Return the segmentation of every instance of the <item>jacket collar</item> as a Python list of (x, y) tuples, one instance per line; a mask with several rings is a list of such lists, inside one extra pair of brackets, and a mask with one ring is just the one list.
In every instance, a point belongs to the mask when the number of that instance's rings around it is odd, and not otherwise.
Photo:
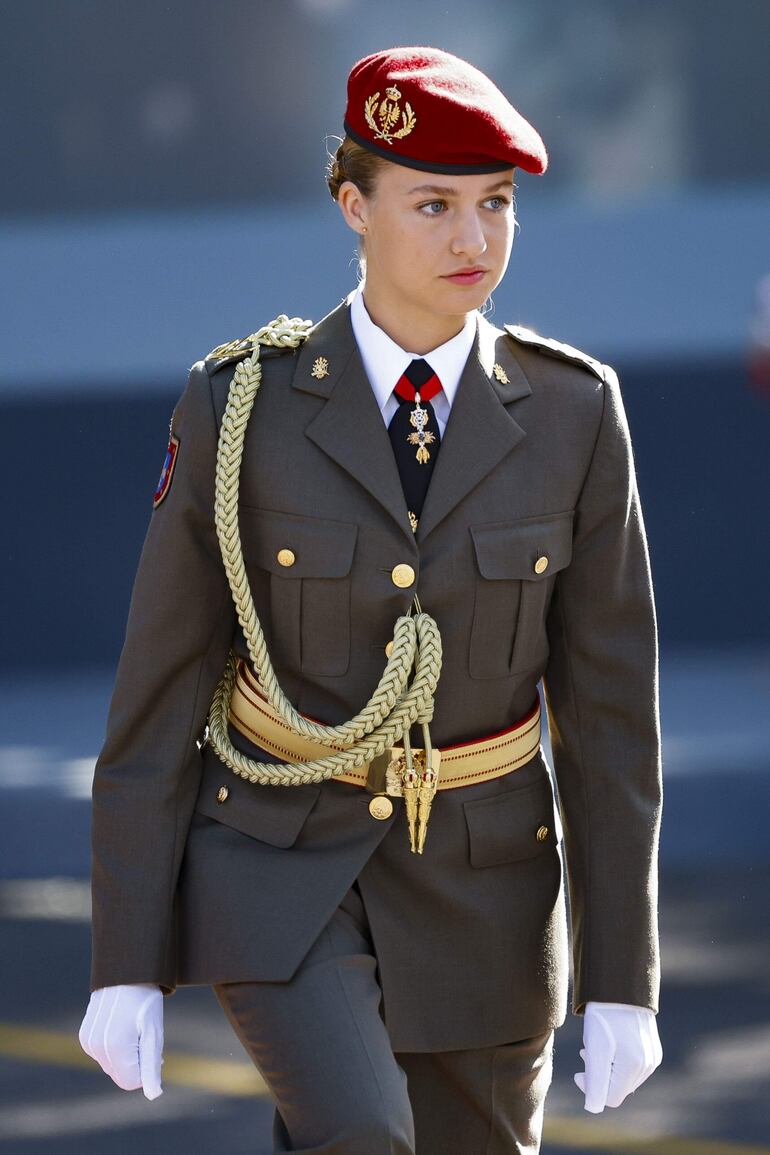
[[(363, 285), (359, 285), (347, 298), (351, 322), (367, 376), (381, 411), (389, 400), (395, 385), (413, 359), (423, 356), (402, 348), (370, 318), (363, 296)], [(455, 398), (461, 374), (471, 349), (476, 332), (476, 324), (473, 314), (469, 314), (462, 330), (449, 340), (424, 355), (426, 361), (439, 379), (450, 410)]]

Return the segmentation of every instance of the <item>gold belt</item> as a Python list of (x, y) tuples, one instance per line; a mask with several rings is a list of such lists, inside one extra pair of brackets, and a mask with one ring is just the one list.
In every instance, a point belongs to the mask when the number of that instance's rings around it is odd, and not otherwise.
[[(374, 818), (388, 819), (394, 810), (389, 797), (403, 797), (409, 823), (412, 849), (422, 854), (431, 802), (436, 790), (452, 789), (493, 779), (518, 770), (538, 752), (541, 736), (541, 711), (539, 697), (530, 712), (513, 726), (474, 741), (432, 749), (431, 767), (426, 766), (424, 749), (408, 745), (388, 747), (382, 755), (349, 772), (334, 775), (330, 779), (366, 787), (374, 795), (369, 808)], [(270, 753), (290, 761), (310, 761), (346, 747), (324, 745), (296, 733), (266, 700), (246, 662), (240, 659), (228, 715), (229, 722), (247, 739)]]

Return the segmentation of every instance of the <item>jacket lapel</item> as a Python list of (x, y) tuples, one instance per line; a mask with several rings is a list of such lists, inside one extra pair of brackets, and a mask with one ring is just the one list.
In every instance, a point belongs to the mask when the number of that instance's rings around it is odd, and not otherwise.
[[(296, 388), (326, 398), (326, 403), (304, 430), (306, 435), (372, 494), (409, 538), (413, 537), (403, 490), (387, 429), (368, 380), (353, 332), (347, 304), (343, 302), (317, 324), (302, 347), (292, 384)], [(328, 375), (320, 378), (313, 376), (313, 370), (322, 357), (327, 363)]]
[[(525, 431), (505, 408), (506, 404), (531, 394), (531, 388), (511, 349), (512, 342), (479, 314), (476, 338), (459, 383), (416, 533), (418, 542), (422, 541), (495, 466), (526, 436)], [(499, 381), (493, 372), (496, 364), (501, 368), (504, 381)]]
[[(292, 386), (326, 399), (326, 403), (306, 427), (305, 434), (372, 494), (410, 539), (416, 538), (418, 545), (485, 476), (525, 437), (525, 432), (504, 406), (531, 393), (531, 388), (512, 350), (512, 340), (479, 315), (477, 333), (454, 399), (416, 534), (412, 534), (405, 498), (388, 433), (364, 369), (352, 328), (347, 304), (343, 302), (316, 325), (300, 351)], [(496, 364), (502, 368), (503, 381), (499, 381), (493, 370)], [(313, 375), (325, 370), (326, 376)]]

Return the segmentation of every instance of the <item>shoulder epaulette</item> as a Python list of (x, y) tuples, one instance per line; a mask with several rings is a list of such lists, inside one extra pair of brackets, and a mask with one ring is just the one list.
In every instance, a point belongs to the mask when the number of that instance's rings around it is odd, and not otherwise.
[(601, 362), (582, 351), (574, 347), (551, 338), (547, 338), (528, 328), (506, 324), (503, 328), (517, 341), (542, 348), (548, 354), (570, 361), (580, 363), (596, 375), (600, 380), (604, 380), (603, 366)]
[(221, 361), (240, 359), (250, 354), (254, 349), (254, 344), (250, 337), (245, 337), (220, 344), (213, 349), (206, 355), (205, 360), (211, 359)]
[[(226, 363), (243, 359), (253, 353), (258, 346), (254, 339), (257, 334), (253, 334), (246, 337), (234, 340), (218, 345), (207, 354), (204, 359), (207, 362), (213, 361), (217, 363), (217, 369)], [(265, 345), (260, 345), (260, 359), (285, 352), (285, 348)]]

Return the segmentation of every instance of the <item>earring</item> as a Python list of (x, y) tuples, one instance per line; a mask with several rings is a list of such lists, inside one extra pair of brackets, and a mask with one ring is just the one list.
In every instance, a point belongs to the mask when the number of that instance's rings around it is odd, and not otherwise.
[(367, 226), (362, 226), (361, 231), (361, 233), (366, 233), (367, 231)]

